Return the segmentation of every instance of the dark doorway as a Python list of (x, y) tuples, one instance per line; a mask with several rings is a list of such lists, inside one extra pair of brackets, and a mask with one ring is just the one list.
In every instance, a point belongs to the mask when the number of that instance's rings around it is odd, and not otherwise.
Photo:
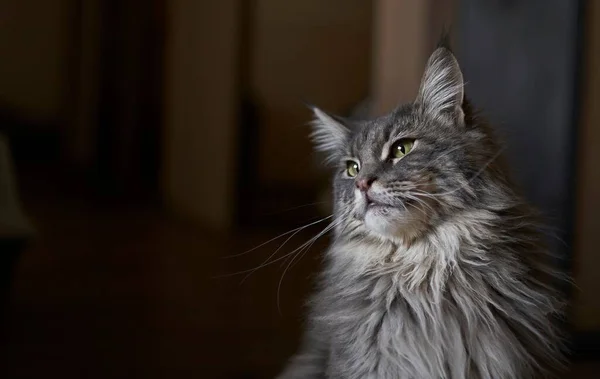
[(165, 17), (165, 4), (163, 0), (107, 0), (102, 2), (99, 74), (99, 91), (96, 168), (98, 182), (103, 190), (113, 193), (149, 193), (158, 191), (161, 153), (160, 145), (163, 116), (163, 96)]
[(461, 64), (465, 73), (468, 94), (477, 107), (482, 109), (507, 143), (507, 154), (514, 174), (530, 201), (542, 210), (546, 219), (552, 226), (554, 237), (549, 242), (561, 256), (568, 258), (570, 252), (568, 246), (572, 235), (574, 151), (575, 135), (578, 122), (577, 78), (581, 51), (581, 1), (533, 1), (529, 2), (465, 0), (461, 2), (459, 15), (458, 42)]
[[(463, 0), (460, 5), (458, 36), (460, 57), (467, 84), (467, 94), (492, 122), (506, 142), (506, 155), (513, 169), (513, 173), (528, 199), (542, 211), (543, 219), (548, 226), (548, 242), (559, 258), (561, 264), (566, 270), (571, 271), (575, 207), (575, 174), (576, 134), (579, 123), (579, 89), (583, 44), (583, 1), (564, 1), (560, 0), (519, 2), (513, 1), (499, 1)], [(564, 283), (564, 290), (572, 300), (573, 291), (570, 284)], [(575, 336), (575, 350), (581, 349), (580, 342)]]

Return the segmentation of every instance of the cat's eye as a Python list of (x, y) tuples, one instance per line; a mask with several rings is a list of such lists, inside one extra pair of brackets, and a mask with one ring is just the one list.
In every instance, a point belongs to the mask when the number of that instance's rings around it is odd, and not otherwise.
[(394, 143), (391, 148), (390, 153), (390, 157), (393, 159), (397, 159), (402, 158), (409, 153), (413, 149), (415, 140), (413, 139), (408, 139), (404, 138), (406, 139), (401, 139)]
[(349, 177), (356, 177), (358, 174), (360, 170), (358, 163), (353, 161), (348, 161), (346, 164), (346, 172)]

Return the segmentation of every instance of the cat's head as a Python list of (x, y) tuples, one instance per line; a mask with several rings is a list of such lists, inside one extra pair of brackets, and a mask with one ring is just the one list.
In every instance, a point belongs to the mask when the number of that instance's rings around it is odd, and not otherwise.
[(403, 241), (408, 241), (426, 233), (431, 226), (471, 207), (479, 206), (483, 195), (493, 208), (494, 194), (500, 187), (497, 179), (503, 180), (493, 162), (498, 156), (499, 152), (486, 127), (478, 124), (473, 117), (465, 100), (463, 76), (457, 60), (448, 47), (438, 47), (429, 58), (415, 102), (401, 106), (391, 113), (370, 121), (349, 121), (314, 108), (315, 119), (312, 137), (318, 150), (327, 154), (328, 161), (334, 165), (334, 212), (342, 231)]

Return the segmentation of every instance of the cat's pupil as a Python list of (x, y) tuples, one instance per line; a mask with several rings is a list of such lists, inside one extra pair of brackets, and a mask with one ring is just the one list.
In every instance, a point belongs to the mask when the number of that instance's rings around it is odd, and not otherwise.
[(405, 154), (405, 148), (403, 144), (401, 144), (396, 148), (403, 154)]

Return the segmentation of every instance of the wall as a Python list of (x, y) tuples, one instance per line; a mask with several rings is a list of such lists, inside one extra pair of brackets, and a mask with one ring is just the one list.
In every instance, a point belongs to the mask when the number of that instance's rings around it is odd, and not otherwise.
[(165, 121), (163, 177), (163, 189), (169, 208), (175, 212), (193, 219), (208, 226), (219, 229), (230, 227), (233, 221), (232, 199), (235, 174), (235, 142), (237, 95), (236, 90), (238, 38), (238, 0), (224, 0), (218, 1), (174, 0), (167, 2), (168, 11), (166, 51), (165, 96)]
[(429, 22), (428, 17), (429, 5), (427, 1), (411, 1), (379, 0), (375, 3), (374, 44), (374, 61), (372, 73), (372, 92), (373, 104), (372, 112), (377, 115), (387, 113), (401, 103), (412, 101), (416, 95), (427, 57), (427, 48), (429, 37)]
[(416, 95), (428, 56), (432, 53), (443, 32), (450, 30), (453, 24), (458, 0), (397, 1), (393, 0), (376, 0), (374, 4), (373, 63), (371, 73), (371, 94), (372, 98), (371, 111), (374, 115), (385, 114), (400, 104), (413, 101)]
[(19, 0), (17, 1), (3, 1), (0, 5), (0, 51), (2, 58), (0, 65), (0, 105), (9, 107), (35, 121), (48, 122), (55, 122), (60, 116), (65, 87), (66, 48), (68, 27), (68, 14), (69, 0)]
[(344, 113), (368, 95), (371, 42), (371, 0), (299, 0), (295, 1), (267, 0), (256, 0), (254, 47), (252, 54), (252, 88), (256, 94), (261, 118), (259, 170), (260, 180), (263, 186), (290, 186), (294, 188), (314, 188), (315, 174), (311, 167), (312, 147), (308, 138), (309, 130), (307, 125), (310, 115), (303, 101), (309, 102), (332, 112)]

